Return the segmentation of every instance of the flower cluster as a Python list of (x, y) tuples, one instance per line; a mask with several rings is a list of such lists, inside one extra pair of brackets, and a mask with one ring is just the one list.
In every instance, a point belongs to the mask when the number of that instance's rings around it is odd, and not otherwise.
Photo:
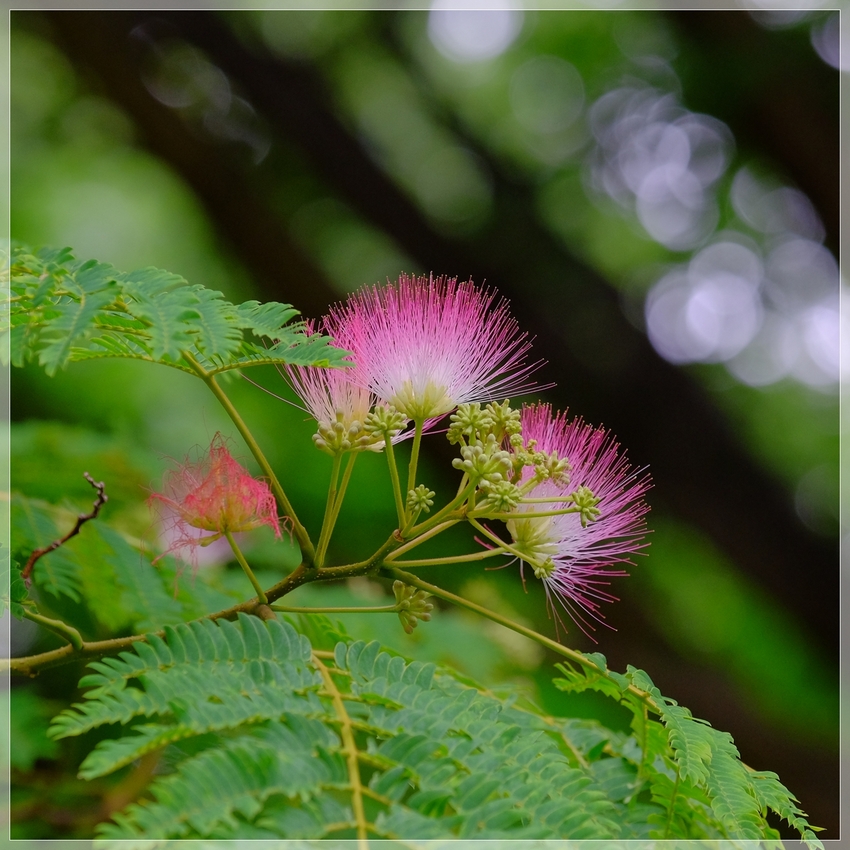
[[(550, 608), (559, 624), (558, 603), (584, 630), (593, 629), (592, 620), (601, 621), (600, 602), (615, 600), (606, 589), (611, 577), (625, 574), (620, 566), (644, 546), (647, 476), (633, 470), (609, 434), (540, 404), (514, 410), (504, 398), (533, 388), (530, 375), (539, 364), (527, 362), (530, 344), (509, 313), (507, 303), (467, 280), (402, 275), (396, 284), (364, 288), (333, 308), (316, 327), (349, 352), (350, 367), (341, 371), (288, 366), (287, 378), (319, 426), (314, 442), (328, 453), (384, 448), (412, 433), (404, 430), (412, 419), (420, 433), (436, 420), (453, 411), (447, 437), (460, 451), (453, 465), (462, 472), (466, 515), (497, 550), (528, 566), (544, 584)], [(415, 480), (415, 442), (406, 495), (402, 495), (392, 456), (388, 457), (395, 486), (400, 534), (417, 528), (416, 519), (431, 509), (433, 493)], [(491, 519), (505, 521), (511, 542), (507, 542), (476, 521)]]
[(500, 398), (529, 389), (528, 376), (536, 364), (526, 364), (525, 356), (530, 347), (503, 300), (494, 305), (495, 294), (475, 287), (473, 283), (442, 277), (412, 278), (402, 274), (396, 286), (365, 288), (351, 297), (346, 304), (332, 310), (327, 323), (328, 330), (341, 346), (353, 352), (356, 366), (351, 379), (414, 421), (423, 421), (450, 413), (459, 403)]
[(394, 437), (410, 419), (421, 424), (443, 416), (463, 402), (492, 400), (530, 389), (529, 374), (539, 365), (525, 362), (530, 344), (511, 316), (504, 300), (497, 302), (495, 294), (454, 278), (401, 276), (397, 284), (363, 289), (330, 311), (318, 327), (333, 338), (337, 346), (350, 351), (351, 369), (329, 370), (307, 367), (287, 367), (286, 374), (292, 386), (318, 424), (317, 445), (330, 453), (380, 446), (380, 432), (367, 426), (366, 415), (378, 404), (401, 414)]
[(163, 493), (152, 493), (148, 504), (158, 509), (169, 545), (166, 553), (172, 553), (197, 565), (197, 547), (204, 547), (227, 535), (253, 530), (262, 526), (269, 526), (279, 539), (281, 535), (281, 525), (274, 496), (266, 483), (256, 479), (232, 457), (221, 434), (215, 434), (208, 449), (197, 461), (187, 460), (166, 474), (163, 484)]
[[(626, 575), (622, 569), (609, 569), (616, 564), (629, 563), (629, 556), (644, 547), (646, 504), (642, 499), (651, 485), (648, 476), (632, 468), (617, 444), (607, 432), (589, 426), (580, 419), (568, 420), (566, 414), (553, 415), (550, 405), (524, 406), (522, 413), (522, 434), (527, 445), (533, 445), (535, 452), (568, 460), (568, 476), (542, 475), (534, 465), (523, 467), (518, 485), (528, 499), (550, 499), (517, 504), (507, 525), (513, 541), (512, 550), (533, 567), (535, 575), (543, 581), (550, 604), (555, 598), (581, 627), (594, 628), (582, 615), (601, 621), (599, 602), (616, 600), (605, 588), (608, 577)], [(540, 508), (572, 510), (548, 516), (536, 516)]]

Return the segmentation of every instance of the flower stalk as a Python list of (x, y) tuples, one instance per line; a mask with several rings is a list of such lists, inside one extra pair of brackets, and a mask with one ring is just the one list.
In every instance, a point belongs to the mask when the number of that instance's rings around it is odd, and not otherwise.
[(75, 650), (81, 650), (84, 642), (78, 630), (66, 623), (60, 620), (47, 617), (24, 606), (23, 615), (25, 618), (42, 626), (53, 632), (68, 641), (69, 645)]
[(337, 494), (337, 486), (341, 461), (341, 453), (337, 452), (333, 454), (332, 468), (323, 522), (316, 549), (315, 560), (316, 566), (321, 567), (324, 561), (324, 557), (332, 530), (334, 511)]
[(258, 601), (262, 604), (268, 604), (268, 599), (263, 589), (259, 583), (240, 549), (235, 541), (231, 532), (226, 530), (224, 535), (230, 545), (237, 560), (246, 575), (254, 588), (257, 594)]
[(405, 510), (404, 501), (402, 497), (401, 488), (397, 465), (395, 460), (394, 451), (392, 440), (388, 433), (385, 434), (386, 455), (391, 481), (398, 522), (398, 528), (401, 529), (405, 523)]
[[(423, 421), (418, 419), (414, 421), (414, 436), (408, 470), (407, 493), (414, 491), (416, 486), (416, 478), (419, 455), (423, 430)], [(412, 509), (406, 516), (405, 530), (402, 531), (403, 536), (407, 525), (412, 524), (415, 519)]]

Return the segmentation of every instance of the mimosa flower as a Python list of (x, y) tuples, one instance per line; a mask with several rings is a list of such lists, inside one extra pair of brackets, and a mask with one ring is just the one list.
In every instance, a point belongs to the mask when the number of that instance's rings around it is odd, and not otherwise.
[(353, 369), (308, 367), (286, 365), (285, 375), (290, 385), (304, 404), (308, 413), (317, 422), (318, 430), (313, 439), (318, 447), (332, 454), (354, 448), (370, 448), (379, 442), (383, 446), (383, 439), (366, 433), (363, 426), (376, 401), (375, 396), (366, 388), (352, 382), (351, 375)]
[[(622, 569), (610, 569), (617, 564), (630, 563), (629, 557), (645, 547), (645, 516), (649, 509), (643, 499), (650, 486), (649, 476), (633, 469), (609, 433), (586, 424), (580, 418), (569, 421), (564, 413), (553, 416), (550, 405), (525, 406), (522, 413), (522, 434), (525, 442), (536, 441), (535, 450), (567, 459), (569, 463), (569, 484), (545, 479), (525, 495), (534, 498), (553, 498), (553, 502), (519, 504), (514, 510), (515, 518), (508, 521), (507, 526), (514, 542), (512, 548), (535, 566), (535, 575), (543, 580), (550, 606), (555, 599), (582, 629), (593, 627), (582, 614), (601, 622), (603, 618), (599, 603), (617, 601), (606, 589), (609, 577), (627, 575)], [(523, 514), (587, 504), (589, 493), (598, 501), (590, 512), (523, 518)], [(529, 481), (534, 474), (533, 469), (525, 468), (518, 486)]]
[(190, 560), (195, 560), (197, 547), (206, 546), (228, 533), (233, 534), (253, 530), (265, 525), (273, 529), (276, 537), (282, 536), (275, 498), (267, 484), (255, 478), (232, 457), (221, 434), (215, 434), (209, 449), (198, 461), (188, 460), (166, 474), (163, 485), (164, 493), (153, 493), (148, 500), (150, 505), (158, 508), (170, 543), (168, 550), (182, 557), (188, 551)]
[(446, 414), (463, 402), (496, 400), (533, 388), (527, 377), (537, 365), (524, 362), (530, 344), (511, 316), (504, 299), (494, 305), (495, 293), (477, 288), (471, 281), (458, 283), (456, 278), (401, 276), (397, 285), (365, 288), (349, 297), (348, 302), (333, 309), (324, 324), (337, 345), (352, 351), (356, 366), (349, 379), (375, 394), (379, 399), (393, 406), (406, 417), (419, 422)]
[[(312, 438), (317, 447), (332, 455), (342, 452), (361, 449), (380, 451), (386, 446), (383, 433), (370, 428), (369, 414), (374, 411), (385, 414), (384, 420), (389, 426), (390, 438), (394, 444), (411, 436), (414, 432), (402, 430), (410, 423), (406, 416), (394, 412), (378, 399), (357, 376), (358, 367), (350, 357), (350, 367), (329, 368), (289, 365), (283, 367), (282, 374), (303, 403), (306, 410), (317, 423), (318, 429)], [(307, 321), (307, 333), (331, 333), (322, 325)], [(431, 421), (425, 425), (424, 431), (430, 430), (437, 422)], [(346, 348), (342, 341), (334, 340), (339, 347)]]

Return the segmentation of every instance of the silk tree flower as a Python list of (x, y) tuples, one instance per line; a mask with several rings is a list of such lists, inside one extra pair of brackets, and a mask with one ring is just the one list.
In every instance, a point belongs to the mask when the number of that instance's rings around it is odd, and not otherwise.
[(345, 304), (333, 308), (324, 325), (336, 344), (353, 352), (354, 369), (350, 378), (417, 423), (444, 415), (463, 402), (488, 401), (527, 391), (533, 387), (527, 376), (540, 364), (526, 364), (525, 357), (531, 345), (520, 331), (504, 300), (495, 303), (495, 292), (478, 288), (470, 281), (458, 282), (456, 278), (401, 276), (397, 285), (367, 287), (350, 296)]
[(318, 430), (313, 439), (318, 447), (331, 454), (356, 448), (368, 448), (373, 446), (379, 438), (365, 433), (362, 427), (376, 400), (369, 390), (352, 382), (350, 376), (350, 369), (309, 367), (286, 365), (284, 370), (287, 381), (304, 404), (307, 411), (317, 422)]
[[(586, 424), (580, 419), (568, 420), (565, 412), (554, 415), (549, 404), (525, 406), (522, 412), (522, 434), (525, 442), (536, 441), (535, 450), (546, 453), (556, 452), (558, 457), (569, 461), (569, 484), (545, 480), (533, 487), (526, 497), (555, 499), (550, 503), (524, 503), (514, 508), (515, 517), (507, 522), (515, 551), (534, 565), (535, 575), (543, 580), (549, 605), (560, 623), (554, 604), (555, 599), (585, 633), (594, 626), (583, 615), (603, 623), (600, 602), (617, 601), (606, 589), (609, 577), (627, 575), (622, 569), (610, 569), (618, 564), (629, 564), (629, 557), (647, 546), (645, 519), (648, 508), (643, 498), (650, 486), (650, 477), (632, 468), (609, 433)], [(580, 513), (569, 513), (556, 516), (523, 518), (523, 514), (571, 507), (571, 494), (585, 487), (598, 499), (598, 516), (584, 525)], [(518, 484), (527, 483), (535, 473), (526, 467)]]
[[(313, 436), (314, 443), (322, 450), (332, 455), (341, 452), (360, 449), (381, 450), (385, 444), (382, 434), (373, 432), (367, 426), (368, 415), (376, 408), (377, 398), (362, 382), (355, 380), (357, 365), (351, 360), (348, 368), (325, 368), (285, 364), (282, 374), (303, 403), (306, 410), (317, 423), (318, 431)], [(391, 414), (389, 424), (397, 426), (390, 429), (394, 443), (407, 437), (400, 431), (408, 422), (407, 418), (399, 414)], [(319, 332), (317, 324), (308, 320), (307, 334)], [(334, 340), (338, 346), (344, 347), (340, 341)], [(321, 333), (329, 333), (323, 327)]]
[(282, 535), (276, 501), (267, 484), (255, 478), (232, 457), (220, 433), (213, 437), (209, 450), (196, 461), (187, 460), (166, 474), (163, 484), (163, 493), (153, 493), (147, 502), (159, 511), (169, 545), (166, 551), (197, 564), (197, 548), (206, 546), (227, 535), (250, 531), (263, 526), (269, 526), (278, 538)]

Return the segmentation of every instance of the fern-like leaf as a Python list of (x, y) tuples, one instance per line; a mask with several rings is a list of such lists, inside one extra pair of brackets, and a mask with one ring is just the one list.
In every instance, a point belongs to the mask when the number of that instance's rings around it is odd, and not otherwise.
[[(602, 783), (592, 770), (576, 766), (562, 753), (550, 724), (532, 714), (509, 707), (429, 665), (390, 656), (374, 644), (338, 644), (330, 691), (325, 685), (324, 662), (313, 656), (308, 643), (289, 624), (241, 615), (238, 622), (199, 622), (167, 628), (164, 641), (152, 636), (121, 656), (91, 663), (92, 673), (82, 680), (89, 699), (56, 717), (51, 732), (53, 738), (75, 735), (104, 724), (125, 723), (124, 735), (101, 742), (82, 764), (81, 777), (101, 776), (153, 750), (192, 738), (214, 742), (178, 762), (174, 773), (156, 780), (150, 790), (151, 800), (133, 805), (100, 830), (103, 838), (181, 838), (219, 836), (328, 837), (353, 832), (358, 821), (352, 801), (357, 793), (369, 800), (368, 831), (381, 837), (541, 837), (614, 838), (621, 835), (619, 803), (605, 792), (613, 787), (610, 775)], [(354, 731), (359, 769), (353, 784), (347, 763), (350, 753), (341, 737), (345, 722)], [(318, 816), (332, 787), (347, 798), (333, 822)]]
[[(644, 820), (653, 826), (648, 837), (713, 838), (725, 836), (756, 840), (768, 838), (774, 834), (764, 819), (768, 808), (790, 821), (807, 843), (814, 838), (814, 833), (793, 799), (781, 785), (774, 785), (770, 774), (758, 774), (744, 765), (730, 735), (711, 728), (706, 721), (693, 717), (690, 711), (663, 695), (644, 671), (628, 666), (625, 676), (608, 671), (604, 656), (596, 653), (586, 658), (593, 663), (581, 666), (557, 665), (565, 677), (554, 681), (558, 688), (567, 691), (595, 690), (619, 701), (632, 711), (635, 736), (624, 741), (610, 735), (605, 744), (611, 755), (620, 755), (638, 768), (632, 788), (639, 791), (642, 778), (649, 783), (651, 801), (663, 810), (647, 811)], [(623, 783), (626, 775), (623, 768), (609, 764), (593, 770), (611, 772), (597, 775), (610, 796), (614, 795), (618, 770)], [(660, 716), (667, 734), (662, 736), (659, 724), (647, 716), (649, 704)]]
[[(410, 662), (382, 651), (377, 643), (339, 642), (331, 655), (314, 652), (306, 638), (284, 621), (267, 622), (242, 614), (236, 622), (198, 621), (166, 628), (164, 640), (151, 635), (120, 656), (92, 663), (80, 686), (87, 688), (86, 701), (57, 716), (50, 731), (56, 739), (108, 724), (123, 724), (119, 738), (103, 740), (81, 764), (81, 777), (99, 777), (158, 749), (175, 755), (162, 758), (172, 771), (155, 779), (145, 800), (131, 805), (98, 831), (103, 838), (143, 840), (177, 838), (343, 838), (365, 833), (380, 838), (529, 838), (618, 839), (664, 837), (699, 838), (769, 838), (762, 810), (779, 806), (806, 830), (805, 818), (770, 777), (755, 779), (739, 760), (730, 738), (678, 712), (640, 671), (631, 670), (621, 679), (641, 682), (688, 737), (690, 722), (711, 740), (706, 772), (693, 779), (684, 776), (679, 755), (656, 720), (646, 720), (637, 737), (609, 730), (592, 721), (558, 720), (499, 700), (431, 664)], [(635, 692), (615, 682), (620, 699), (635, 713), (645, 705)]]
[(801, 810), (797, 804), (797, 800), (779, 780), (778, 775), (769, 771), (754, 772), (749, 775), (752, 782), (752, 789), (764, 815), (769, 809), (775, 812), (800, 833), (804, 841), (809, 847), (823, 850), (823, 844), (812, 831), (817, 827), (811, 827), (806, 820), (806, 813)]
[[(21, 246), (15, 246), (11, 258), (11, 310), (7, 329), (11, 362), (19, 366), (36, 357), (50, 375), (74, 360), (120, 356), (168, 365), (194, 374), (191, 358), (216, 373), (268, 363), (325, 366), (341, 366), (346, 353), (330, 346), (328, 337), (305, 334), (303, 323), (291, 322), (299, 312), (287, 304), (250, 302), (237, 306), (224, 299), (221, 293), (188, 283), (178, 275), (151, 267), (124, 274), (104, 262), (76, 262), (69, 250), (30, 252)], [(257, 344), (256, 339), (270, 340), (267, 347)]]
[(712, 795), (712, 807), (718, 817), (732, 835), (758, 840), (763, 836), (765, 825), (760, 813), (760, 807), (753, 791), (752, 780), (747, 769), (740, 760), (738, 751), (728, 733), (712, 730), (712, 755), (710, 764), (708, 785)]

